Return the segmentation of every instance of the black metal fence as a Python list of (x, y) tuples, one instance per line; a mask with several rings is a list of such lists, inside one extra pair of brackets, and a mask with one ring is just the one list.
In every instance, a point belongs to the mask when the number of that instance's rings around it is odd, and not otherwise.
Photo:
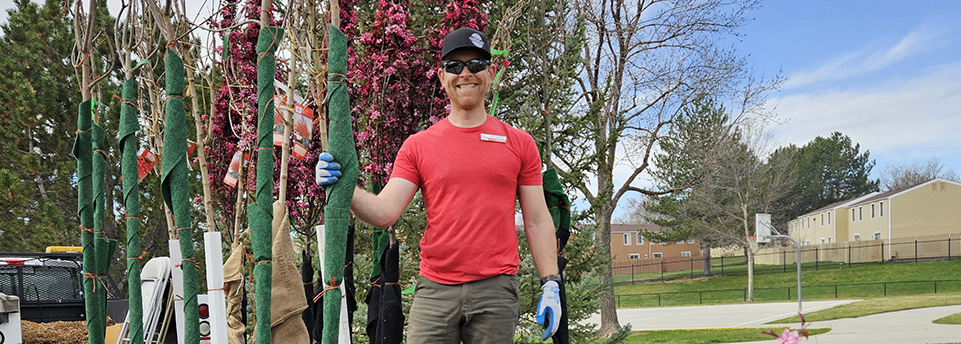
[[(961, 234), (946, 237), (925, 239), (907, 239), (887, 241), (879, 240), (848, 242), (801, 247), (801, 261), (805, 269), (840, 269), (859, 264), (887, 262), (914, 262), (943, 259), (952, 259), (961, 257)], [(640, 260), (628, 263), (613, 263), (612, 268), (616, 284), (625, 284), (693, 278), (705, 276), (704, 259), (699, 256)], [(780, 247), (766, 248), (755, 254), (754, 274), (785, 272), (794, 269), (797, 254), (796, 247)], [(747, 260), (745, 255), (731, 255), (710, 258), (710, 275), (742, 275), (747, 273)]]
[[(961, 279), (949, 279), (947, 280), (924, 280), (815, 285), (808, 285), (802, 286), (804, 299), (844, 298), (874, 296), (914, 295), (919, 294), (955, 293), (961, 291)], [(739, 301), (747, 301), (747, 288), (728, 289), (629, 294), (621, 294), (615, 295), (617, 307), (645, 307), (669, 305), (683, 305)], [(754, 288), (755, 300), (766, 301), (791, 301), (796, 300), (796, 286), (781, 287)]]

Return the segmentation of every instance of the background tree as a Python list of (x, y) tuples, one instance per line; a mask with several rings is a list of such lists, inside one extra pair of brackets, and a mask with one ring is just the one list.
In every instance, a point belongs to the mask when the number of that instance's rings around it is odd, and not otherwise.
[(798, 149), (792, 161), (793, 168), (797, 170), (797, 181), (789, 195), (780, 201), (783, 207), (788, 210), (786, 214), (789, 219), (833, 203), (879, 190), (879, 180), (870, 180), (869, 175), (876, 162), (870, 159), (870, 151), (860, 152), (860, 144), (852, 142), (851, 138), (839, 132), (833, 132), (828, 138), (818, 137)]
[[(575, 6), (586, 21), (586, 40), (582, 52), (586, 67), (577, 77), (578, 101), (575, 110), (583, 122), (556, 140), (565, 144), (552, 159), (563, 179), (569, 180), (590, 204), (597, 228), (595, 245), (602, 256), (610, 258), (610, 224), (613, 212), (622, 197), (630, 193), (661, 195), (681, 190), (688, 185), (641, 187), (634, 183), (651, 165), (652, 154), (685, 104), (706, 93), (720, 99), (729, 99), (735, 104), (734, 113), (750, 113), (757, 109), (761, 95), (774, 85), (769, 82), (761, 82), (751, 78), (744, 61), (733, 50), (721, 48), (723, 39), (734, 35), (758, 2), (751, 0), (683, 2), (652, 1), (639, 3), (615, 0), (606, 2), (578, 1)], [(609, 336), (621, 328), (616, 317), (611, 264), (604, 264), (599, 270), (602, 335)], [(614, 175), (615, 167), (625, 167), (625, 172), (616, 186)]]
[(730, 126), (731, 118), (724, 108), (708, 98), (702, 97), (685, 107), (666, 136), (660, 143), (661, 150), (654, 155), (654, 160), (657, 170), (651, 172), (657, 184), (663, 186), (692, 184), (689, 188), (670, 194), (647, 197), (647, 201), (640, 204), (639, 208), (644, 209), (644, 215), (637, 211), (632, 213), (665, 229), (657, 233), (648, 231), (640, 233), (651, 240), (666, 242), (689, 239), (698, 240), (704, 265), (704, 275), (710, 275), (710, 248), (733, 243), (729, 239), (717, 234), (716, 225), (710, 221), (711, 214), (691, 205), (691, 190), (699, 185), (705, 177), (715, 174), (720, 160), (730, 155), (731, 143), (737, 140), (737, 135)]
[(713, 164), (705, 165), (707, 171), (702, 180), (676, 197), (661, 197), (653, 208), (669, 210), (666, 221), (656, 221), (669, 225), (675, 225), (681, 233), (687, 232), (713, 243), (736, 244), (745, 251), (748, 270), (747, 301), (753, 301), (754, 256), (758, 248), (754, 237), (754, 217), (756, 213), (771, 213), (776, 200), (786, 195), (794, 184), (794, 173), (790, 168), (790, 156), (783, 154), (773, 154), (762, 160), (758, 155), (766, 150), (764, 135), (759, 125), (755, 123), (740, 127), (729, 136), (716, 141), (716, 145), (721, 148), (715, 151), (717, 157)]
[(70, 19), (60, 14), (62, 3), (48, 0), (42, 6), (27, 0), (17, 0), (15, 10), (9, 12), (8, 22), (1, 26), (0, 55), (0, 118), (4, 124), (0, 136), (0, 191), (0, 209), (5, 209), (0, 216), (0, 226), (4, 240), (0, 240), (0, 251), (42, 251), (46, 245), (79, 245), (76, 191), (72, 180), (76, 171), (76, 161), (71, 154), (73, 140), (64, 139), (73, 137), (76, 130), (76, 106), (81, 100), (73, 67), (64, 57), (72, 52), (74, 38)]
[(957, 182), (961, 181), (961, 177), (952, 169), (948, 167), (937, 158), (931, 158), (924, 162), (918, 162), (887, 166), (880, 173), (880, 179), (881, 189), (885, 191), (895, 190), (925, 182), (935, 178), (941, 178)]

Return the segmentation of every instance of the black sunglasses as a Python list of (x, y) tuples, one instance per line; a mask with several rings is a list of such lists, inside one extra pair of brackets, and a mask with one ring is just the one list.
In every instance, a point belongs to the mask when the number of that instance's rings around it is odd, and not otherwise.
[(460, 74), (465, 66), (466, 66), (471, 73), (477, 73), (486, 69), (491, 64), (491, 60), (476, 59), (472, 59), (465, 62), (456, 60), (452, 60), (444, 62), (441, 65), (447, 73), (456, 74)]

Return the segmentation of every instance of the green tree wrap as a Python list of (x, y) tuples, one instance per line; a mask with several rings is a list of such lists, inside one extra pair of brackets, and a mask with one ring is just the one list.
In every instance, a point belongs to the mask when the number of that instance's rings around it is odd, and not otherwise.
[(165, 203), (172, 212), (179, 239), (180, 248), (183, 260), (179, 263), (182, 267), (184, 291), (185, 343), (200, 343), (199, 319), (197, 294), (198, 290), (198, 276), (194, 253), (192, 234), (192, 220), (190, 215), (191, 203), (189, 196), (188, 163), (186, 154), (187, 146), (187, 136), (184, 101), (182, 96), (184, 84), (184, 68), (182, 59), (173, 51), (168, 51), (165, 58), (166, 92), (167, 97), (165, 105), (165, 124), (163, 142), (161, 189)]
[(388, 232), (380, 228), (374, 228), (371, 235), (373, 251), (372, 262), (372, 269), (368, 278), (372, 281), (376, 279), (376, 277), (380, 275), (379, 269), (380, 263), (380, 259), (384, 251), (388, 248), (390, 236)]
[(88, 332), (88, 338), (93, 343), (103, 343), (105, 339), (105, 309), (106, 295), (104, 271), (103, 267), (106, 263), (107, 248), (104, 233), (103, 223), (105, 216), (105, 181), (106, 155), (107, 148), (104, 128), (94, 122), (91, 128), (92, 142), (92, 184), (93, 204), (94, 264), (90, 270), (99, 279), (95, 282), (94, 293), (96, 304), (95, 311), (92, 318), (86, 318), (92, 325)]
[(257, 45), (258, 61), (257, 68), (258, 110), (256, 196), (256, 203), (248, 206), (248, 221), (250, 226), (253, 255), (255, 262), (254, 271), (257, 324), (255, 336), (258, 344), (271, 344), (271, 288), (272, 230), (271, 225), (273, 218), (272, 210), (274, 181), (273, 177), (274, 157), (272, 133), (274, 122), (274, 83), (276, 71), (276, 59), (274, 54), (283, 36), (283, 29), (278, 27), (267, 27), (260, 30)]
[(571, 222), (570, 207), (571, 203), (568, 197), (565, 193), (562, 185), (554, 168), (549, 168), (543, 174), (543, 184), (546, 202), (548, 206), (554, 225), (556, 231), (563, 227), (569, 229)]
[[(84, 272), (94, 273), (95, 256), (93, 238), (93, 218), (92, 175), (92, 141), (90, 132), (92, 123), (91, 114), (91, 100), (81, 102), (78, 109), (77, 134), (72, 153), (77, 160), (78, 196), (77, 201), (83, 260), (82, 264)], [(85, 305), (85, 317), (90, 320), (95, 312), (96, 301), (93, 290), (94, 282), (90, 274), (84, 274), (83, 281), (83, 290)], [(92, 322), (86, 322), (88, 333), (92, 333)], [(88, 335), (88, 343), (94, 344), (93, 340)]]
[(127, 338), (130, 344), (143, 344), (143, 333), (141, 283), (140, 275), (141, 269), (140, 224), (141, 226), (138, 182), (139, 178), (137, 162), (138, 143), (137, 134), (141, 128), (137, 119), (137, 112), (133, 105), (137, 85), (134, 77), (125, 81), (122, 88), (122, 98), (118, 138), (121, 154), (122, 193), (125, 210), (125, 224), (127, 236), (127, 262), (129, 321)]
[[(337, 27), (329, 26), (328, 80), (327, 95), (329, 100), (328, 107), (328, 114), (330, 121), (328, 133), (329, 139), (329, 151), (336, 158), (343, 168), (341, 177), (338, 182), (327, 188), (327, 203), (324, 210), (324, 218), (326, 229), (324, 255), (325, 259), (324, 270), (324, 283), (334, 288), (341, 283), (343, 276), (349, 218), (349, 210), (359, 171), (350, 114), (346, 80), (347, 58), (347, 38)], [(323, 343), (337, 343), (341, 302), (341, 293), (339, 289), (329, 289), (324, 295), (324, 323), (330, 326), (324, 326)]]

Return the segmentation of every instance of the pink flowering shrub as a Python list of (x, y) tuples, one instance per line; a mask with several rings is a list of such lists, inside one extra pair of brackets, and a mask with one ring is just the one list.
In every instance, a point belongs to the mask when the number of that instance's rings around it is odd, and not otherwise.
[(809, 325), (802, 314), (798, 312), (802, 325), (800, 329), (784, 329), (780, 336), (769, 330), (761, 332), (776, 338), (780, 344), (806, 344), (810, 333), (805, 329)]
[(409, 27), (410, 17), (408, 0), (380, 0), (370, 28), (360, 38), (360, 45), (363, 49), (363, 57), (349, 67), (354, 71), (353, 90), (353, 116), (361, 124), (357, 126), (357, 142), (359, 151), (363, 157), (361, 171), (371, 177), (373, 183), (384, 185), (390, 174), (394, 157), (405, 139), (417, 131), (422, 120), (430, 114), (431, 106), (430, 100), (433, 86), (427, 76), (432, 71), (430, 63), (425, 59), (427, 53)]

